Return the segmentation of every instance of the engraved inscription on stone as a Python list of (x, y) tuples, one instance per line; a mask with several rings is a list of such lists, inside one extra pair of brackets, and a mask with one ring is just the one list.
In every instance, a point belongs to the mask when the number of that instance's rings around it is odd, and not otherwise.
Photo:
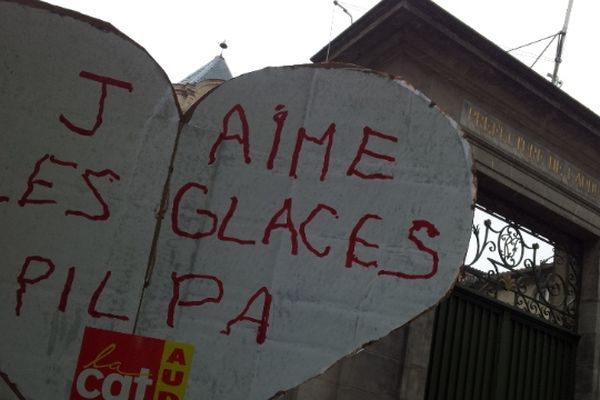
[(479, 108), (466, 101), (463, 104), (460, 122), (462, 126), (479, 137), (498, 146), (502, 149), (524, 161), (546, 175), (560, 182), (564, 185), (596, 203), (600, 202), (600, 182), (569, 162), (537, 143), (526, 137), (508, 125)]

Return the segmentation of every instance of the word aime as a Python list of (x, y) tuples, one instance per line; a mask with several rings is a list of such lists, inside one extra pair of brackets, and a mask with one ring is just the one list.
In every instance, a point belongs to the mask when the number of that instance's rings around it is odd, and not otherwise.
[[(213, 164), (216, 160), (219, 148), (226, 141), (237, 142), (241, 147), (244, 163), (251, 164), (250, 145), (251, 132), (246, 113), (242, 105), (236, 104), (225, 115), (222, 122), (222, 129), (210, 149), (208, 160), (209, 165)], [(363, 129), (362, 138), (354, 157), (346, 171), (346, 176), (353, 176), (363, 179), (374, 179), (389, 180), (393, 179), (393, 175), (380, 173), (368, 173), (360, 170), (359, 165), (364, 156), (393, 163), (397, 160), (391, 155), (378, 153), (368, 147), (370, 140), (376, 139), (394, 143), (398, 143), (398, 138), (392, 135), (377, 131), (365, 125)], [(322, 136), (318, 137), (309, 135), (303, 126), (298, 129), (289, 169), (289, 177), (298, 178), (297, 169), (304, 142), (307, 141), (325, 147), (320, 177), (320, 182), (326, 179), (329, 167), (331, 151), (334, 143), (334, 136), (336, 132), (336, 124), (331, 122)], [(272, 118), (276, 125), (274, 131), (271, 147), (266, 164), (267, 170), (272, 170), (281, 144), (282, 134), (288, 114), (284, 105), (280, 104), (275, 107), (276, 112)], [(229, 131), (232, 119), (236, 121), (241, 131), (233, 134)]]

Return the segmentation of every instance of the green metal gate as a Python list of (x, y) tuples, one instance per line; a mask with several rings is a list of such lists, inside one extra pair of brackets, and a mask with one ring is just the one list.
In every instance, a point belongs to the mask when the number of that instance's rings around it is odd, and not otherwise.
[(456, 287), (452, 295), (438, 307), (430, 359), (428, 385), (425, 399), (430, 400), (553, 400), (568, 400), (573, 398), (574, 386), (575, 354), (578, 337), (572, 333), (524, 313), (515, 308), (471, 292), (467, 289)]

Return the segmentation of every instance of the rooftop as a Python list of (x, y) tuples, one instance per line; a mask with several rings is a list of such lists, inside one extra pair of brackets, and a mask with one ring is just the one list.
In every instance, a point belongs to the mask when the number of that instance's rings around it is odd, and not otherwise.
[(228, 80), (232, 78), (232, 75), (225, 60), (222, 55), (217, 55), (215, 58), (181, 81), (180, 84), (185, 85), (194, 85), (207, 80)]

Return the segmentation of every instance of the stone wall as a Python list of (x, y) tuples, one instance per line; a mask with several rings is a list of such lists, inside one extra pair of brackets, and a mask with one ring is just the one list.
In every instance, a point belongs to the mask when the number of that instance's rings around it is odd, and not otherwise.
[(405, 326), (376, 341), (365, 346), (359, 351), (342, 359), (320, 375), (279, 396), (277, 400), (417, 400), (424, 399), (435, 310), (429, 310)]

